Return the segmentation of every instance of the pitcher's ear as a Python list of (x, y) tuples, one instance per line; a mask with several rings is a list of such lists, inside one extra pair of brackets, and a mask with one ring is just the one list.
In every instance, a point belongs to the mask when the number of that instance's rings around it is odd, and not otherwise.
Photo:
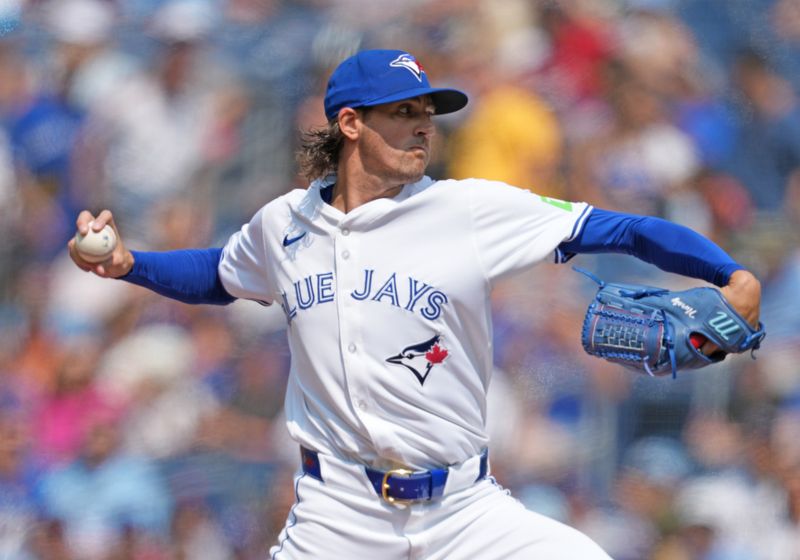
[(361, 119), (361, 115), (359, 111), (353, 108), (347, 107), (340, 109), (337, 118), (340, 130), (343, 136), (351, 140), (355, 140), (359, 134), (359, 122)]

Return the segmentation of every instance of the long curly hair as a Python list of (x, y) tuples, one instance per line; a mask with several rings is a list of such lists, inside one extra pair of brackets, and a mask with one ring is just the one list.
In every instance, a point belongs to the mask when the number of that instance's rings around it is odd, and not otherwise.
[[(324, 177), (337, 171), (339, 155), (344, 142), (344, 136), (341, 131), (337, 119), (333, 118), (323, 127), (302, 131), (300, 137), (300, 146), (296, 153), (296, 160), (300, 174), (309, 181)], [(370, 112), (371, 107), (360, 107), (355, 109), (360, 115), (362, 119)]]
[(337, 170), (339, 154), (343, 144), (344, 137), (341, 131), (337, 120), (330, 120), (326, 126), (300, 132), (300, 146), (296, 153), (296, 159), (300, 174), (309, 181), (329, 175)]

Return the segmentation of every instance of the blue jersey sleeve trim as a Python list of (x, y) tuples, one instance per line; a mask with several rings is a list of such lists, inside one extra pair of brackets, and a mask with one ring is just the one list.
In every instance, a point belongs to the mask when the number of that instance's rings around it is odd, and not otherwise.
[(732, 273), (744, 267), (733, 260), (725, 251), (708, 239), (688, 228), (659, 218), (620, 213), (595, 208), (587, 218), (575, 238), (561, 243), (556, 252), (556, 262), (566, 262), (577, 253), (622, 253), (634, 256), (663, 270), (705, 280), (719, 287), (726, 286)]
[[(572, 241), (581, 232), (586, 220), (592, 211), (594, 207), (588, 204), (583, 210), (574, 225), (569, 237), (564, 241)], [(565, 253), (559, 245), (554, 252), (554, 261), (556, 264), (565, 263), (575, 256), (575, 253)]]
[(581, 213), (578, 219), (575, 223), (573, 227), (572, 231), (570, 235), (566, 241), (570, 241), (574, 239), (582, 230), (586, 220), (590, 214), (594, 207), (588, 204)]
[(131, 251), (134, 257), (134, 266), (126, 276), (121, 277), (122, 280), (147, 288), (161, 295), (189, 304), (211, 304), (224, 305), (233, 302), (236, 298), (229, 294), (222, 285), (218, 272), (218, 265), (221, 259), (222, 249), (218, 248), (208, 249), (188, 249), (164, 252), (147, 252)]

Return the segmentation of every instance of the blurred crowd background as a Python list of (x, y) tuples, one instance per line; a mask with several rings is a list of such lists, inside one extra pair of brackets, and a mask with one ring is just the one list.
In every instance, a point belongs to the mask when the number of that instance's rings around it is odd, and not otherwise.
[[(223, 308), (180, 305), (120, 281), (100, 280), (73, 267), (65, 250), (78, 210), (110, 208), (129, 247), (145, 251), (220, 245), (265, 202), (304, 184), (293, 163), (299, 131), (323, 124), (322, 97), (327, 76), (338, 62), (360, 48), (401, 48), (413, 51), (437, 85), (459, 87), (472, 96), (466, 110), (442, 117), (431, 176), (495, 178), (540, 194), (674, 220), (709, 236), (760, 277), (768, 336), (756, 360), (740, 355), (701, 371), (651, 379), (584, 355), (579, 340), (581, 319), (596, 286), (569, 267), (547, 264), (499, 286), (493, 298), (495, 363), (489, 414), (492, 472), (529, 508), (576, 526), (597, 540), (617, 560), (800, 560), (800, 104), (800, 1), (787, 0), (0, 0), (0, 560), (264, 559), (291, 506), (298, 448), (287, 438), (281, 413), (289, 359), (281, 311), (242, 301)], [(572, 262), (610, 281), (639, 281), (678, 289), (702, 283), (662, 272), (626, 256), (579, 257)]]

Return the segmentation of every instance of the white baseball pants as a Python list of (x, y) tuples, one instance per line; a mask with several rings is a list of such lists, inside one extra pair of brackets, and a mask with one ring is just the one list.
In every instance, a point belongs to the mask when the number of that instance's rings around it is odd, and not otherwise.
[(490, 477), (473, 483), (478, 470), (477, 460), (471, 460), (456, 468), (451, 469), (443, 497), (399, 507), (388, 503), (381, 498), (367, 479), (362, 466), (319, 454), (323, 482), (302, 472), (295, 477), (296, 501), (289, 514), (278, 543), (270, 551), (271, 560), (306, 560), (333, 559), (356, 560), (375, 558), (386, 560), (611, 560), (592, 540), (573, 528), (528, 510)]

